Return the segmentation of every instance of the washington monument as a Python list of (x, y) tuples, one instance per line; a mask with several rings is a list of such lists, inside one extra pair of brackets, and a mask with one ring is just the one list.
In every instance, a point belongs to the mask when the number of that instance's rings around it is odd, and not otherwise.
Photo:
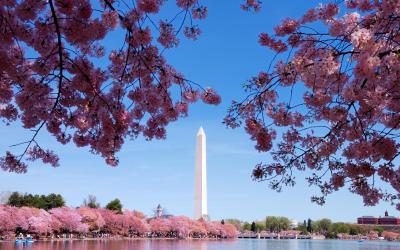
[(202, 127), (201, 126), (197, 134), (196, 156), (195, 179), (195, 192), (194, 219), (198, 219), (202, 218), (206, 220), (208, 219), (207, 202), (207, 187), (206, 164), (206, 136)]

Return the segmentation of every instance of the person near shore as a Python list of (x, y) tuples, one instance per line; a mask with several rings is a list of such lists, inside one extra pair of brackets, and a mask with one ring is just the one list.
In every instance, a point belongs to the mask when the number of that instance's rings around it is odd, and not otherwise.
[(17, 239), (19, 239), (23, 240), (24, 239), (24, 235), (21, 233), (19, 233), (17, 237)]

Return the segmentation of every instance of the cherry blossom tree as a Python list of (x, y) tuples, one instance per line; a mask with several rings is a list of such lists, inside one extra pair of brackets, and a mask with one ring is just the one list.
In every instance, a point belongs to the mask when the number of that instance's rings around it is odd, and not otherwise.
[(146, 233), (150, 231), (149, 225), (147, 223), (145, 219), (145, 217), (143, 213), (137, 211), (133, 211), (125, 210), (123, 215), (123, 219), (124, 221), (129, 235), (142, 236)]
[(201, 220), (193, 220), (184, 216), (174, 216), (167, 218), (160, 218), (146, 219), (145, 215), (138, 211), (125, 210), (122, 214), (107, 209), (83, 207), (79, 208), (72, 208), (66, 207), (54, 208), (48, 211), (42, 209), (26, 207), (16, 207), (0, 205), (0, 236), (13, 235), (21, 231), (45, 237), (52, 233), (96, 233), (100, 231), (108, 233), (112, 236), (141, 237), (148, 237), (150, 232), (152, 237), (165, 237), (185, 239), (186, 238), (235, 238), (238, 234), (236, 227), (232, 224), (228, 223), (222, 224), (218, 222), (205, 221)]
[[(189, 233), (190, 237), (195, 238), (204, 238), (206, 237), (208, 232), (207, 231), (206, 227), (203, 224), (208, 222), (201, 220), (191, 220), (189, 223)], [(210, 223), (209, 221), (208, 223)]]
[(4, 205), (0, 205), (0, 236), (13, 235), (21, 231), (46, 237), (51, 233), (91, 233), (100, 231), (108, 233), (113, 236), (140, 237), (148, 237), (148, 232), (153, 237), (190, 238), (232, 238), (237, 237), (238, 232), (235, 226), (229, 223), (222, 224), (218, 222), (205, 221), (201, 220), (193, 220), (184, 216), (174, 216), (167, 218), (146, 219), (145, 215), (138, 211), (124, 210), (122, 214), (107, 209), (83, 207), (79, 208), (72, 208), (66, 207), (54, 208), (48, 211), (42, 209), (26, 207), (15, 207)]
[(154, 235), (158, 237), (165, 237), (170, 233), (171, 229), (171, 223), (169, 219), (157, 218), (156, 219), (152, 219), (149, 223), (150, 229), (153, 235)]
[[(187, 79), (172, 66), (167, 61), (163, 54), (165, 50), (178, 46), (181, 32), (187, 38), (195, 40), (200, 33), (196, 20), (206, 18), (207, 8), (199, 4), (198, 0), (176, 0), (177, 14), (171, 17), (157, 17), (166, 0), (139, 0), (131, 1), (99, 0), (97, 6), (91, 0), (3, 0), (0, 4), (0, 118), (7, 124), (20, 121), (24, 128), (33, 132), (30, 138), (13, 146), (23, 147), (7, 152), (0, 159), (0, 167), (6, 171), (21, 173), (27, 172), (27, 161), (39, 160), (54, 167), (59, 166), (59, 157), (50, 149), (43, 148), (38, 139), (41, 131), (45, 129), (62, 144), (73, 143), (78, 147), (90, 147), (91, 152), (101, 155), (109, 165), (115, 166), (119, 163), (116, 154), (121, 148), (126, 139), (134, 139), (140, 135), (148, 139), (164, 139), (166, 135), (166, 125), (188, 115), (188, 106), (199, 99), (208, 104), (219, 104), (221, 99), (212, 88), (204, 88), (194, 82)], [(102, 42), (107, 35), (118, 35), (122, 30), (124, 34), (119, 44), (108, 50)], [(108, 62), (103, 67), (99, 66), (101, 61)]]
[(203, 221), (202, 223), (202, 227), (205, 229), (206, 233), (207, 234), (209, 238), (217, 238), (220, 234), (220, 230), (221, 226), (217, 223), (207, 222), (208, 221)]
[(105, 224), (105, 221), (102, 216), (98, 209), (91, 208), (87, 207), (82, 207), (78, 209), (77, 210), (77, 211), (81, 217), (82, 217), (81, 222), (87, 224), (90, 230), (98, 230), (102, 228)]
[(176, 237), (181, 238), (186, 238), (189, 236), (190, 232), (189, 226), (190, 224), (190, 220), (188, 217), (182, 216), (175, 216), (171, 218), (170, 219), (171, 230)]
[[(323, 205), (327, 195), (347, 186), (351, 192), (362, 196), (365, 205), (372, 206), (383, 200), (389, 201), (400, 210), (400, 169), (399, 165), (400, 105), (400, 0), (371, 1), (367, 0), (347, 0), (323, 4), (309, 10), (299, 19), (288, 18), (274, 28), (274, 34), (261, 33), (259, 37), (259, 43), (275, 51), (276, 55), (269, 66), (251, 79), (245, 84), (246, 98), (239, 102), (233, 102), (224, 121), (231, 129), (242, 125), (256, 144), (255, 148), (262, 152), (271, 151), (273, 161), (269, 163), (260, 163), (253, 169), (253, 178), (257, 181), (269, 181), (270, 187), (278, 191), (284, 186), (294, 186), (296, 171), (307, 171), (311, 174), (307, 179), (310, 184), (320, 188), (322, 194), (311, 197), (313, 201)], [(247, 6), (251, 7), (257, 1), (247, 1)]]
[(52, 218), (50, 214), (46, 211), (42, 209), (41, 209), (33, 216), (32, 216), (28, 219), (29, 227), (29, 231), (34, 233), (41, 234), (47, 234), (52, 232)]
[(117, 225), (118, 227), (118, 218), (117, 214), (113, 211), (106, 209), (98, 209), (98, 210), (102, 217), (105, 223), (103, 227), (103, 231), (105, 231), (111, 233), (117, 232), (118, 230)]
[(225, 223), (223, 226), (225, 233), (225, 237), (230, 238), (235, 238), (239, 235), (239, 231), (238, 230), (235, 226), (235, 225), (229, 223)]
[(52, 219), (52, 228), (54, 231), (61, 232), (67, 231), (68, 232), (87, 232), (89, 227), (87, 224), (82, 223), (82, 217), (78, 212), (78, 211), (72, 208), (66, 207), (62, 207), (60, 208), (56, 208), (49, 210), (50, 215), (51, 213)]
[(9, 206), (0, 205), (0, 234), (4, 235), (15, 231), (17, 226), (16, 224), (15, 217), (15, 210), (17, 209)]
[(142, 212), (135, 210), (129, 212), (131, 213), (131, 214), (136, 217), (141, 219), (145, 219), (146, 217), (146, 215)]
[(28, 207), (23, 207), (19, 208), (15, 208), (13, 209), (13, 213), (15, 217), (16, 227), (24, 231), (28, 231), (30, 228), (30, 226), (29, 219), (36, 216), (40, 213), (40, 209)]

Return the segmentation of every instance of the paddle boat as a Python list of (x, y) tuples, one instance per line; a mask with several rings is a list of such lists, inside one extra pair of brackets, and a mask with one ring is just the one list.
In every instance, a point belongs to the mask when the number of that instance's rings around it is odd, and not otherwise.
[(26, 243), (33, 243), (34, 241), (34, 239), (30, 236), (28, 236), (25, 240)]
[(25, 241), (25, 239), (18, 239), (18, 237), (15, 241), (15, 243), (19, 244), (23, 244)]
[(27, 244), (35, 242), (34, 241), (32, 237), (33, 236), (28, 235), (25, 239), (24, 237), (20, 235), (20, 237), (19, 235), (15, 241), (16, 244), (22, 244), (27, 243)]

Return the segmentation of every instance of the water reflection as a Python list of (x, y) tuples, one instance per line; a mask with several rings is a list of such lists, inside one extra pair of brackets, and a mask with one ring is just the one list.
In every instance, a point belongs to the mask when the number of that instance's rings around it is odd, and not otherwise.
[(262, 240), (252, 240), (247, 240), (158, 240), (101, 240), (71, 241), (73, 240), (46, 242), (36, 242), (32, 244), (24, 245), (16, 245), (14, 242), (0, 243), (0, 250), (91, 250), (334, 250), (338, 249), (343, 250), (400, 250), (400, 243), (375, 241), (376, 242), (367, 242), (328, 240)]

